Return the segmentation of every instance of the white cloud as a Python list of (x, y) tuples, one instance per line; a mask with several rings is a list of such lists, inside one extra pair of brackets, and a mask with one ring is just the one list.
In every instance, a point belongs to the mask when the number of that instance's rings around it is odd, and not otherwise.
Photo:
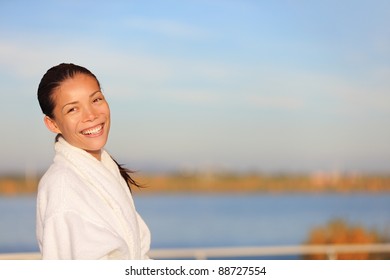
[(360, 80), (346, 76), (340, 76), (336, 74), (322, 72), (307, 72), (294, 70), (287, 68), (270, 69), (265, 73), (255, 72), (260, 77), (257, 82), (249, 87), (247, 100), (251, 104), (263, 108), (268, 108), (292, 110), (312, 109), (319, 112), (333, 113), (341, 115), (349, 114), (350, 116), (362, 114), (383, 113), (390, 114), (390, 95), (388, 94), (390, 85), (385, 78), (387, 71), (382, 70), (376, 77), (367, 77), (367, 80)]
[(271, 109), (292, 110), (297, 110), (302, 109), (305, 105), (305, 101), (298, 97), (298, 98), (290, 95), (290, 96), (287, 95), (283, 96), (261, 95), (252, 95), (246, 99), (250, 102), (249, 103), (257, 107)]
[(211, 104), (217, 104), (221, 102), (221, 97), (218, 92), (207, 89), (193, 89), (190, 88), (182, 90), (178, 89), (169, 90), (171, 91), (163, 90), (159, 93), (171, 100), (175, 100), (176, 101), (194, 105)]
[(198, 27), (181, 22), (176, 21), (169, 19), (151, 19), (136, 17), (138, 18), (131, 18), (124, 21), (125, 27), (132, 29), (162, 34), (167, 36), (174, 37), (192, 39), (201, 39), (205, 38), (209, 36), (208, 32)]
[(167, 79), (174, 75), (170, 69), (171, 68), (163, 59), (146, 54), (138, 53), (130, 51), (126, 53), (116, 52), (110, 49), (106, 46), (99, 46), (90, 42), (68, 42), (68, 44), (57, 44), (48, 40), (45, 42), (35, 43), (28, 41), (2, 41), (0, 44), (0, 67), (16, 76), (20, 76), (26, 78), (35, 78), (42, 75), (50, 67), (62, 62), (71, 62), (82, 65), (109, 77), (113, 77), (117, 76), (121, 78), (131, 77), (135, 80), (148, 80), (159, 81)]

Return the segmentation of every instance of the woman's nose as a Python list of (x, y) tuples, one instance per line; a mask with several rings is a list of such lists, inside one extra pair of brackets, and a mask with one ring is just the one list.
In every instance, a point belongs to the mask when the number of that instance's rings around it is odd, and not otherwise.
[(97, 117), (97, 115), (95, 111), (92, 107), (86, 107), (84, 111), (83, 120), (86, 121), (92, 121), (96, 119)]

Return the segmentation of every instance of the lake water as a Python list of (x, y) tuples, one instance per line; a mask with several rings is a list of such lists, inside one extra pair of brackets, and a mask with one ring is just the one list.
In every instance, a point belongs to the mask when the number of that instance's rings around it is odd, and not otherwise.
[[(350, 223), (385, 232), (390, 233), (390, 193), (380, 194), (355, 194), (351, 195), (331, 194), (322, 195), (308, 194), (281, 194), (277, 195), (263, 194), (239, 195), (235, 194), (203, 195), (186, 194), (139, 196), (135, 198), (137, 209), (149, 226), (152, 233), (152, 248), (214, 247), (225, 246), (299, 245), (304, 241), (312, 227), (326, 224), (331, 219), (340, 218)], [(21, 252), (38, 251), (35, 236), (35, 197), (26, 196), (16, 197), (0, 197), (0, 253), (9, 252)]]

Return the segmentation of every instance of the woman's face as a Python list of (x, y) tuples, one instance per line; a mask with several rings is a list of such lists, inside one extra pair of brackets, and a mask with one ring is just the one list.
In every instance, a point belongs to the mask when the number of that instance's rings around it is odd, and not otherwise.
[(96, 158), (100, 160), (101, 150), (107, 142), (110, 126), (110, 110), (96, 79), (86, 74), (76, 74), (75, 76), (64, 81), (57, 89), (53, 96), (55, 104), (54, 113), (54, 119), (45, 116), (45, 123), (48, 128), (55, 133), (61, 133), (64, 138), (69, 144), (82, 149), (88, 152)]

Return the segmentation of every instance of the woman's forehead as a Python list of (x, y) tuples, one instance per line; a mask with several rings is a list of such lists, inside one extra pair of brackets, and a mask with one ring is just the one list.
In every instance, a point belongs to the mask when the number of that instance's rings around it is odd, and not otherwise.
[(86, 97), (100, 90), (100, 86), (95, 78), (88, 75), (82, 74), (78, 74), (73, 77), (69, 78), (61, 83), (57, 89), (55, 95), (58, 102), (59, 99), (78, 98)]

